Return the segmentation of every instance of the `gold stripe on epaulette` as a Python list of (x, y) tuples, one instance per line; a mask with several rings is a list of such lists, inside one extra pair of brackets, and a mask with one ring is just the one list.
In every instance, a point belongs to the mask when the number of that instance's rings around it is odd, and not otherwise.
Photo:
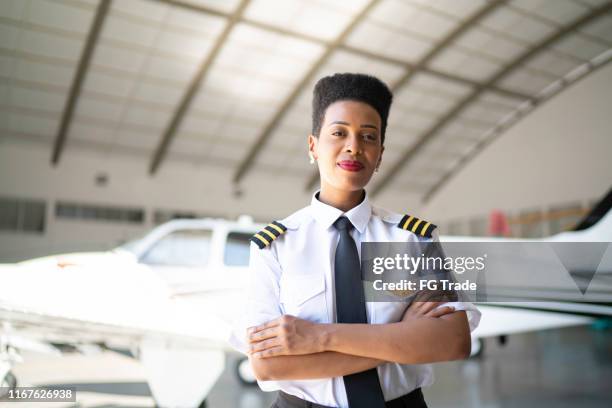
[(276, 235), (275, 235), (267, 230), (268, 229), (265, 229), (260, 232), (263, 233), (264, 233), (269, 236), (272, 240), (276, 239)]
[(270, 245), (273, 241), (286, 232), (287, 228), (283, 225), (277, 221), (273, 221), (273, 222), (267, 225), (264, 229), (253, 235), (249, 240), (253, 242), (261, 249), (262, 249)]
[(418, 233), (420, 235), (422, 235), (426, 230), (427, 232), (427, 228), (432, 224), (429, 222), (427, 222), (421, 229)]
[(407, 217), (406, 215), (407, 218), (405, 224), (403, 224), (402, 228), (405, 229), (407, 229), (408, 225), (412, 220), (415, 217), (411, 216)]
[(400, 221), (397, 226), (402, 229), (410, 231), (416, 234), (424, 237), (431, 238), (432, 234), (436, 227), (437, 226), (428, 222), (420, 219), (411, 215), (404, 215)]
[(272, 224), (268, 225), (277, 231), (281, 234), (285, 232), (286, 231), (282, 229), (278, 226), (272, 223)]

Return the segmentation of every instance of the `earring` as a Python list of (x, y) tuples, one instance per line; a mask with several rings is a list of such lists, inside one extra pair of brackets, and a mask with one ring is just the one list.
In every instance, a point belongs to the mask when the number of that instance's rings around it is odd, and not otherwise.
[(312, 152), (309, 152), (310, 164), (314, 164), (315, 160), (314, 156)]

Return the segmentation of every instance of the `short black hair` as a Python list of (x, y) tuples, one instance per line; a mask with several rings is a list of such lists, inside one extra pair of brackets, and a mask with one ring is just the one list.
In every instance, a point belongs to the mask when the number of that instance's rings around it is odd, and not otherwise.
[(338, 73), (321, 78), (314, 87), (312, 105), (312, 135), (319, 137), (326, 110), (329, 106), (335, 102), (343, 100), (351, 100), (366, 103), (376, 110), (380, 116), (381, 120), (381, 145), (384, 144), (385, 134), (388, 116), (393, 96), (387, 85), (377, 78), (369, 75), (357, 73)]

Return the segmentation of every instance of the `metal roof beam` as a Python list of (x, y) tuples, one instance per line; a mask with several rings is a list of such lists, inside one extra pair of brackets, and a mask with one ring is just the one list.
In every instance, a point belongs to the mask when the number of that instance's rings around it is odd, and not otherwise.
[[(417, 67), (417, 64), (413, 64), (394, 58), (368, 51), (362, 50), (346, 45), (339, 46), (339, 48), (348, 52), (365, 57), (386, 62), (390, 64), (403, 67), (409, 72), (413, 71), (413, 74), (419, 71), (429, 74), (436, 77), (469, 86), (474, 87), (481, 85), (480, 83), (471, 79), (437, 70), (430, 67), (424, 66)], [(531, 99), (532, 96), (521, 92), (496, 86), (491, 88), (491, 92), (497, 93), (501, 95), (516, 99), (525, 100)], [(397, 89), (397, 84), (392, 87)]]
[(318, 71), (325, 63), (336, 49), (343, 43), (356, 26), (366, 17), (368, 13), (380, 0), (371, 0), (354, 18), (336, 39), (332, 42), (328, 44), (326, 50), (312, 66), (306, 74), (292, 91), (272, 118), (267, 124), (240, 165), (233, 178), (233, 183), (239, 183), (253, 164), (257, 156), (292, 105), (313, 78)]
[[(429, 62), (447, 48), (458, 38), (476, 23), (484, 18), (499, 7), (507, 2), (507, 0), (495, 0), (484, 5), (444, 38), (418, 62), (412, 65), (404, 64), (407, 69), (406, 73), (399, 79), (397, 83), (392, 86), (392, 92), (395, 93), (400, 89), (408, 84), (410, 80), (416, 72), (425, 70)], [(306, 189), (309, 190), (315, 185), (318, 178), (318, 172), (314, 172), (309, 179), (306, 185)], [(472, 86), (482, 86), (482, 84), (471, 82), (473, 81), (465, 80), (462, 82)], [(374, 192), (380, 190), (380, 187), (374, 186)], [(445, 79), (450, 79), (448, 74)], [(397, 162), (393, 169), (398, 166)], [(379, 183), (384, 186), (385, 183)]]
[[(460, 161), (444, 174), (441, 179), (426, 191), (423, 198), (423, 202), (429, 201), (431, 197), (453, 178), (457, 173), (501, 134), (515, 123), (521, 118), (530, 113), (533, 109), (518, 115), (513, 121), (496, 126), (491, 133), (491, 136), (478, 142), (470, 152), (461, 158)], [(590, 62), (585, 65), (589, 65), (589, 71), (579, 76), (577, 79), (568, 81), (561, 79), (562, 86), (551, 94), (545, 95), (542, 99), (538, 99), (537, 103), (531, 107), (534, 107), (549, 99), (553, 96), (562, 91), (575, 82), (580, 80), (596, 71), (598, 69), (612, 62), (612, 55), (610, 55), (607, 60), (601, 62), (597, 65), (594, 65)]]
[[(190, 83), (179, 105), (165, 131), (156, 149), (150, 164), (149, 171), (149, 175), (154, 175), (159, 168), (168, 151), (170, 145), (176, 134), (176, 132), (201, 84), (204, 81), (209, 70), (222, 48), (235, 25), (239, 22), (243, 12), (250, 0), (242, 0), (239, 6), (229, 18), (228, 22), (216, 42), (214, 46), (202, 63)], [(172, 0), (163, 0), (170, 4), (174, 4), (178, 2)], [(200, 10), (200, 6), (193, 6)], [(183, 2), (181, 6), (185, 6)]]
[[(421, 71), (439, 78), (463, 84), (472, 87), (480, 87), (482, 84), (467, 78), (443, 72), (427, 67), (427, 63), (463, 33), (472, 24), (488, 15), (498, 7), (507, 2), (507, 0), (496, 0), (483, 7), (456, 29), (454, 30), (420, 61), (414, 64), (368, 51), (358, 49), (345, 44), (337, 39), (333, 42), (328, 42), (316, 37), (248, 19), (243, 16), (238, 17), (239, 21), (260, 29), (320, 44), (328, 49), (311, 69), (285, 101), (277, 113), (267, 125), (234, 176), (234, 182), (238, 184), (282, 118), (311, 78), (329, 57), (334, 50), (342, 50), (368, 58), (376, 59), (391, 64), (405, 68), (407, 72), (393, 88), (395, 90), (407, 84), (409, 80), (416, 72)], [(197, 12), (204, 13), (216, 16), (230, 18), (229, 14), (207, 7), (183, 2), (179, 0), (154, 0), (163, 3)], [(532, 96), (520, 92), (496, 86), (490, 86), (489, 91), (508, 97), (521, 100), (530, 100)], [(355, 20), (362, 20), (378, 1), (372, 1)], [(306, 185), (309, 190), (316, 182), (318, 175), (314, 174)], [(347, 29), (343, 41), (359, 21), (353, 21)]]
[(526, 51), (509, 64), (501, 69), (482, 85), (476, 88), (465, 98), (456, 105), (438, 122), (434, 126), (424, 133), (414, 145), (410, 147), (385, 175), (385, 178), (375, 186), (372, 192), (372, 196), (381, 192), (390, 182), (416, 155), (437, 132), (444, 126), (456, 117), (485, 91), (489, 90), (491, 87), (511, 73), (531, 58), (549, 46), (594, 20), (604, 14), (612, 10), (612, 2), (609, 2), (604, 5), (594, 10), (552, 34), (533, 47)]
[(486, 4), (464, 21), (444, 38), (419, 61), (412, 70), (407, 71), (405, 75), (395, 84), (393, 91), (396, 92), (401, 88), (407, 85), (415, 72), (423, 69), (437, 56), (452, 45), (454, 41), (475, 25), (507, 2), (507, 0), (494, 0)]
[(51, 163), (54, 166), (58, 164), (65, 145), (75, 108), (81, 93), (82, 88), (99, 35), (111, 4), (111, 0), (101, 0), (96, 10), (95, 15), (86, 40), (75, 74), (63, 112), (58, 132), (56, 136), (52, 152)]
[[(413, 64), (397, 59), (369, 51), (363, 50), (344, 44), (339, 44), (338, 49), (342, 50), (365, 57), (380, 60), (398, 66), (404, 67), (409, 70), (419, 70), (438, 77), (471, 86), (475, 86), (479, 83), (470, 79), (436, 70), (432, 68), (423, 66), (417, 68), (417, 64)], [(240, 22), (259, 29), (319, 44), (327, 47), (332, 46), (330, 42), (321, 39), (317, 37), (283, 28), (243, 17), (240, 18)], [(231, 15), (208, 7), (187, 3), (177, 0), (150, 0), (163, 3), (193, 11), (225, 18), (229, 18)], [(500, 87), (492, 87), (490, 91), (506, 96), (522, 100), (531, 98), (531, 96), (520, 92)]]

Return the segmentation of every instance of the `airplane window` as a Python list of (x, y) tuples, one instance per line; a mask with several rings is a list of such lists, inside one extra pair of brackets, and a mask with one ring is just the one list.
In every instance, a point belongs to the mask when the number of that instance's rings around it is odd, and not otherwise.
[(210, 230), (179, 230), (171, 233), (163, 238), (152, 247), (143, 257), (141, 262), (151, 265), (177, 266), (188, 267), (201, 267), (205, 266), (209, 258), (212, 233)]
[(225, 248), (224, 259), (224, 263), (229, 266), (248, 266), (249, 260), (250, 242), (249, 240), (252, 234), (233, 232), (228, 234)]

